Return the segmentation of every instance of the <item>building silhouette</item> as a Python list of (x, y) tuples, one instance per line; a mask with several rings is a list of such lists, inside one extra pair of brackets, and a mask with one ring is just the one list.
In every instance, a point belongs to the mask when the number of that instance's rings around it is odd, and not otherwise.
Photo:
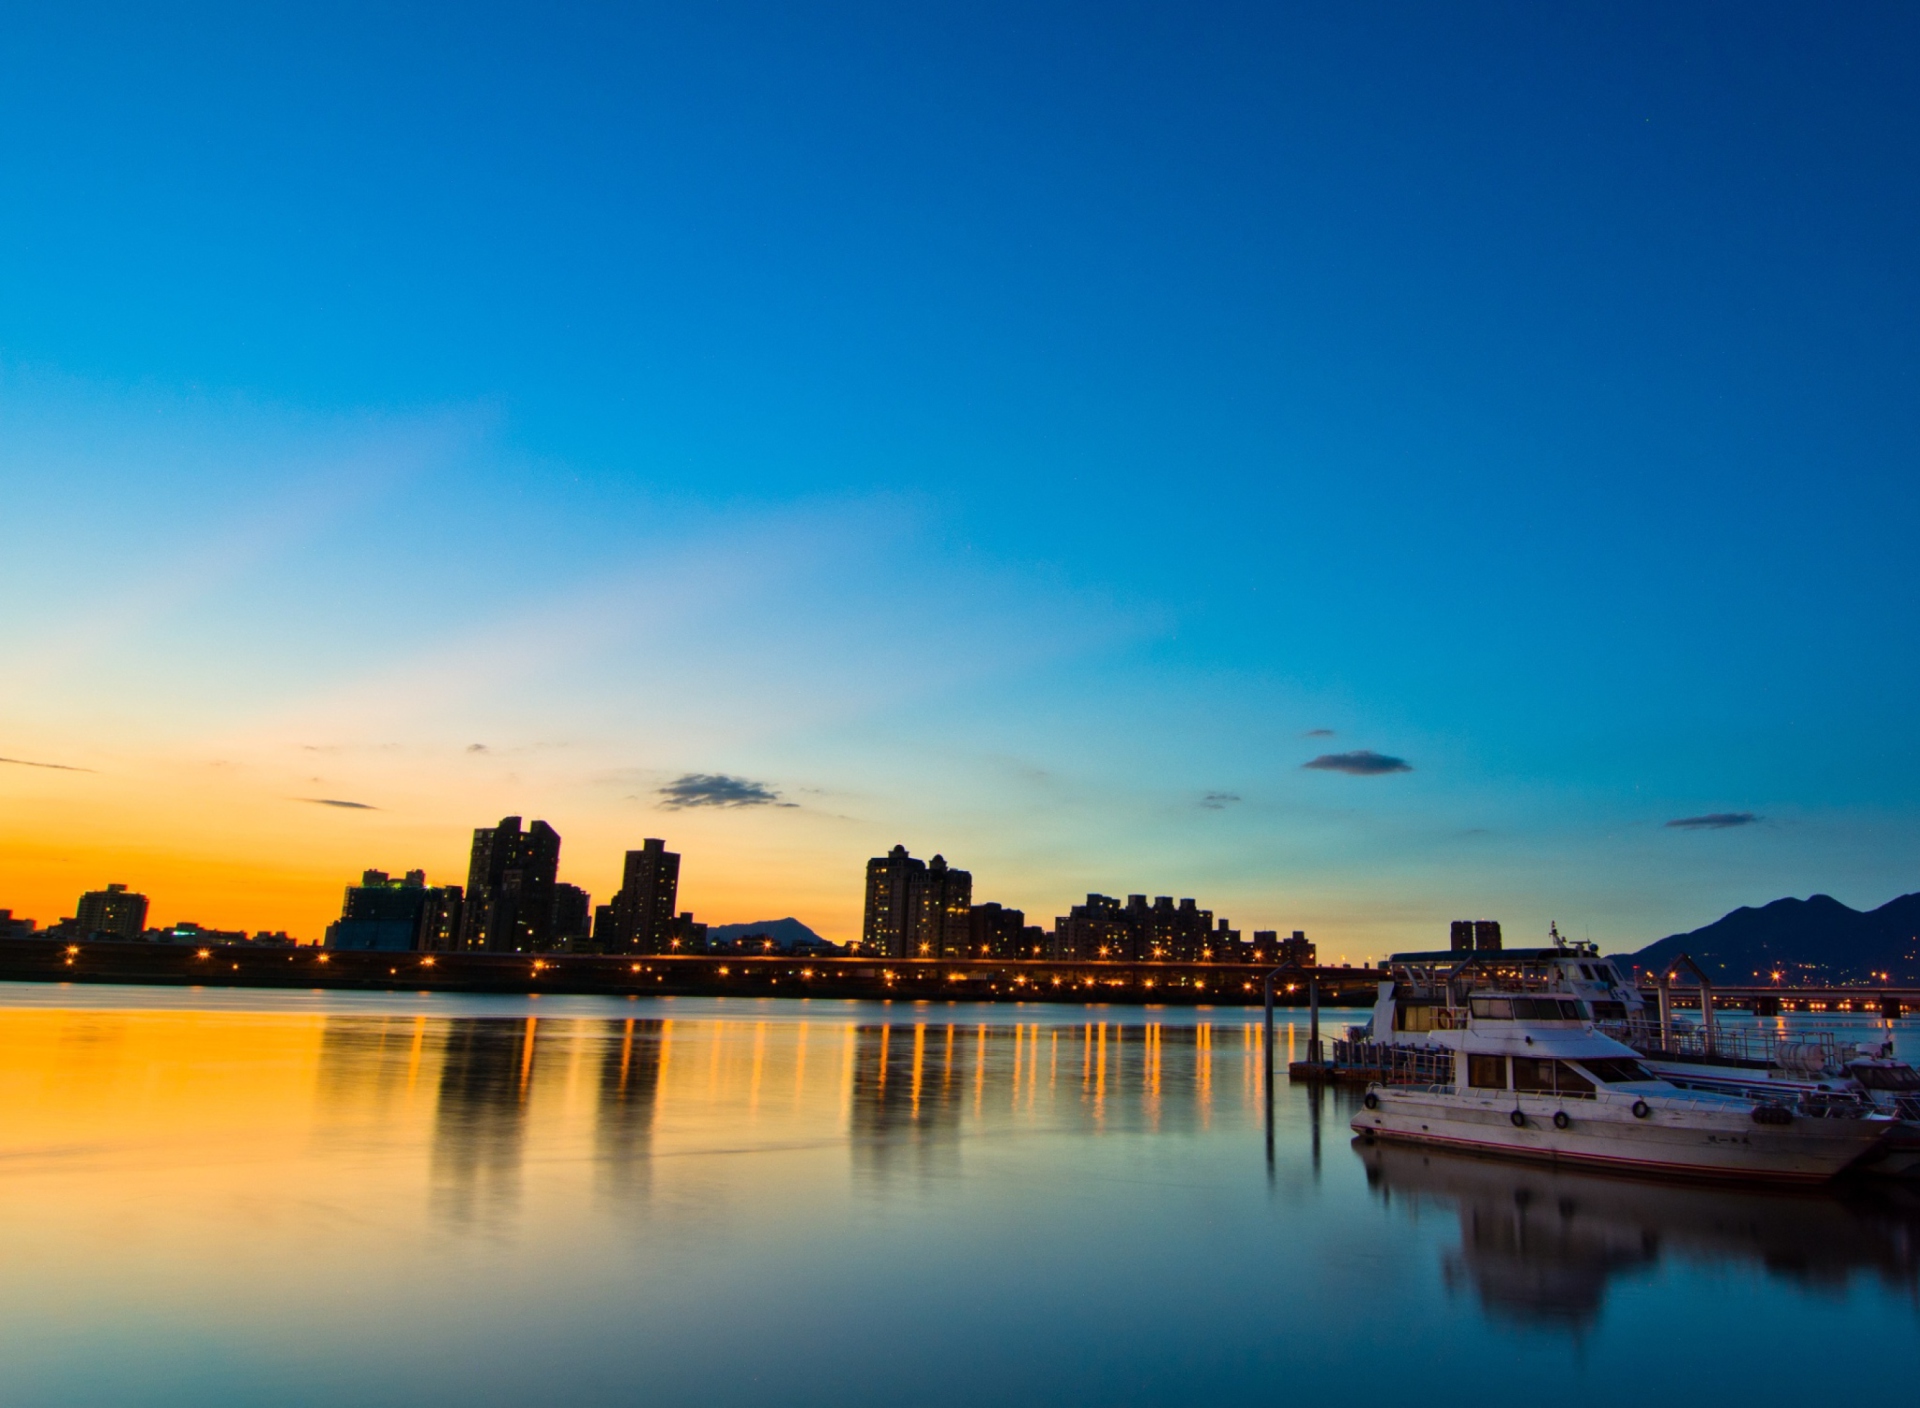
[(920, 908), (926, 868), (925, 863), (910, 856), (904, 845), (897, 844), (886, 856), (873, 858), (868, 861), (861, 952), (880, 957), (905, 957)]
[(447, 948), (459, 927), (463, 894), (460, 886), (430, 887), (426, 883), (424, 870), (411, 870), (398, 880), (377, 869), (364, 871), (360, 884), (346, 888), (341, 918), (325, 930), (324, 946), (340, 949), (403, 951)]
[(536, 820), (522, 832), (520, 816), (509, 816), (496, 827), (475, 829), (458, 946), (462, 949), (492, 951), (541, 951), (553, 947), (554, 894), (561, 838), (547, 822)]
[(128, 891), (125, 884), (108, 884), (104, 890), (87, 892), (81, 896), (76, 912), (74, 928), (83, 937), (99, 936), (138, 939), (144, 932), (149, 903), (145, 895)]
[(591, 935), (592, 908), (589, 893), (578, 886), (565, 883), (555, 883), (552, 925), (553, 942), (556, 947), (576, 947), (584, 945)]
[(969, 917), (968, 957), (1029, 958), (1038, 956), (1031, 951), (1024, 914), (1021, 910), (1007, 908), (995, 902), (986, 902), (972, 907)]
[(1156, 897), (1150, 906), (1144, 895), (1129, 895), (1124, 907), (1116, 898), (1095, 893), (1056, 921), (1049, 957), (1071, 960), (1226, 962), (1245, 955), (1240, 933), (1224, 917), (1217, 920), (1211, 911), (1199, 908), (1193, 898)]
[(1089, 893), (1084, 904), (1073, 906), (1068, 915), (1056, 918), (1054, 934), (1054, 952), (1051, 957), (1072, 960), (1110, 958), (1131, 958), (1133, 928), (1117, 899), (1097, 893)]
[(950, 867), (942, 855), (936, 854), (928, 863), (923, 876), (909, 956), (957, 958), (966, 956), (969, 941), (972, 879), (970, 872)]
[(1471, 951), (1500, 951), (1502, 946), (1501, 927), (1499, 921), (1481, 920), (1451, 921), (1451, 949), (1458, 952)]
[(593, 936), (595, 946), (603, 952), (669, 953), (685, 948), (685, 939), (675, 921), (680, 854), (666, 851), (664, 839), (646, 838), (641, 849), (626, 852), (621, 889), (596, 912)]
[(1281, 938), (1277, 931), (1255, 931), (1253, 935), (1253, 960), (1313, 967), (1317, 960), (1316, 944), (1307, 939), (1303, 931), (1296, 930), (1287, 938)]
[(897, 845), (885, 856), (868, 861), (865, 906), (860, 950), (867, 955), (897, 957), (967, 957), (971, 942), (972, 878), (970, 872), (951, 867), (941, 854), (925, 863), (911, 856), (903, 845)]

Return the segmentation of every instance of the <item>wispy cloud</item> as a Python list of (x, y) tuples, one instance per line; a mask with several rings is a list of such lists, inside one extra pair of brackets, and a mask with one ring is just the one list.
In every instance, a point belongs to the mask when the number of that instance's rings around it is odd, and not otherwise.
[(84, 772), (93, 772), (95, 769), (49, 762), (0, 757), (0, 764), (5, 764), (53, 770)]
[(698, 807), (733, 808), (763, 806), (793, 807), (798, 804), (782, 801), (778, 791), (768, 784), (723, 774), (686, 774), (658, 789), (662, 808), (677, 810)]
[(470, 754), (483, 754), (489, 751), (487, 745), (480, 743), (474, 743), (467, 746), (465, 751)]
[(1303, 764), (1304, 769), (1329, 771), (1361, 776), (1368, 776), (1413, 771), (1412, 766), (1403, 759), (1369, 750), (1357, 750), (1343, 753), (1323, 754)]
[(1311, 738), (1316, 737), (1331, 737), (1335, 736), (1335, 731), (1328, 728), (1314, 728), (1304, 732), (1302, 736)]
[(372, 805), (349, 800), (314, 797), (316, 798), (299, 798), (298, 800), (328, 807), (359, 810), (373, 810), (380, 809)]
[(1242, 800), (1238, 794), (1214, 791), (1206, 793), (1198, 803), (1203, 809), (1221, 810)]
[[(552, 596), (513, 597), (504, 616), (463, 622), (435, 643), (292, 703), (287, 713), (259, 724), (261, 732), (385, 737), (458, 734), (500, 756), (511, 750), (504, 726), (537, 707), (545, 728), (567, 731), (568, 740), (671, 738), (679, 755), (861, 718), (1159, 630), (1157, 614), (1038, 585), (1021, 570), (925, 550), (930, 534), (911, 505), (875, 498), (753, 509), (692, 521), (682, 533), (584, 578), (564, 578)], [(938, 631), (902, 629), (929, 620), (942, 623)], [(656, 668), (663, 657), (677, 661), (672, 673)], [(618, 752), (632, 762), (636, 748), (623, 742)]]
[(1764, 819), (1752, 812), (1723, 812), (1676, 819), (1666, 822), (1665, 827), (1694, 830), (1709, 829), (1729, 829), (1755, 824)]
[[(197, 525), (196, 551), (188, 554), (159, 550), (128, 558), (116, 584), (57, 622), (38, 640), (24, 642), (0, 683), (0, 697), (24, 697), (55, 678), (98, 661), (126, 639), (221, 592), (379, 494), (441, 460), (472, 435), (472, 426), (457, 416), (368, 425), (349, 423), (313, 430), (274, 449), (264, 448), (241, 427), (197, 435), (178, 424), (155, 433), (151, 424), (179, 406), (147, 407), (148, 416), (135, 418), (134, 451), (142, 461), (184, 453), (221, 462), (244, 456), (253, 466), (249, 481), (267, 486), (233, 503), (220, 520)], [(108, 450), (85, 430), (68, 425), (51, 442), (16, 443), (16, 433), (0, 437), (0, 453), (27, 453), (41, 476), (85, 477)]]

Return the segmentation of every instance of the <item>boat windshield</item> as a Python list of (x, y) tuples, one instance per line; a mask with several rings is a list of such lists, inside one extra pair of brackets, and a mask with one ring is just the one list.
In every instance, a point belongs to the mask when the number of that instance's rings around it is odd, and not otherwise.
[(1848, 1072), (1866, 1088), (1872, 1090), (1903, 1091), (1920, 1090), (1920, 1072), (1906, 1066), (1879, 1066), (1862, 1064), (1848, 1068)]
[(1585, 1003), (1574, 999), (1543, 997), (1489, 997), (1473, 996), (1471, 1000), (1472, 1015), (1476, 1018), (1534, 1020), (1589, 1020), (1589, 1014)]
[(1656, 1080), (1638, 1061), (1628, 1058), (1583, 1058), (1579, 1064), (1586, 1072), (1604, 1084), (1619, 1084)]

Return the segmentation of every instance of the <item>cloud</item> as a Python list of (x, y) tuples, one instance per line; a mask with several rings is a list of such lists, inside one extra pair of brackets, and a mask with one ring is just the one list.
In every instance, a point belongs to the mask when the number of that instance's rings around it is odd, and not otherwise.
[(4, 757), (0, 757), (0, 764), (7, 764), (53, 770), (75, 771), (82, 772), (93, 772), (93, 769), (69, 765)]
[(377, 810), (375, 806), (348, 800), (321, 798), (299, 798), (298, 800), (336, 808), (363, 810)]
[(1213, 810), (1221, 810), (1232, 804), (1237, 803), (1242, 800), (1239, 795), (1226, 792), (1209, 792), (1203, 796), (1199, 804), (1203, 808)]
[(1331, 771), (1360, 776), (1366, 776), (1413, 771), (1412, 766), (1403, 759), (1369, 750), (1321, 755), (1303, 764), (1303, 769)]
[(470, 754), (483, 754), (489, 751), (487, 745), (480, 743), (474, 743), (467, 746), (465, 751)]
[(779, 792), (769, 785), (723, 774), (686, 774), (658, 790), (663, 808), (677, 810), (698, 807), (734, 808), (760, 806), (794, 807), (798, 804), (782, 801)]
[(1335, 731), (1328, 728), (1314, 728), (1304, 732), (1302, 737), (1331, 737), (1335, 736)]
[(1703, 829), (1728, 829), (1755, 824), (1764, 819), (1752, 812), (1725, 812), (1675, 819), (1664, 823), (1669, 828), (1696, 830)]

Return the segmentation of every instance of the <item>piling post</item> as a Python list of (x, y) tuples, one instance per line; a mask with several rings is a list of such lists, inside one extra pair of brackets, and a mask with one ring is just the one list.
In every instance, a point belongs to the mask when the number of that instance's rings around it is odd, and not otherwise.
[(1663, 1052), (1670, 1052), (1672, 1048), (1671, 993), (1671, 974), (1664, 971), (1657, 976), (1658, 1005), (1660, 1032), (1660, 1042)]
[(1266, 973), (1263, 983), (1264, 1007), (1263, 1044), (1265, 1078), (1268, 1089), (1272, 1088), (1274, 1063), (1274, 981), (1277, 969)]
[(1317, 1065), (1322, 1063), (1319, 1030), (1319, 998), (1317, 976), (1309, 978), (1310, 1033), (1309, 1044), (1309, 1059)]

